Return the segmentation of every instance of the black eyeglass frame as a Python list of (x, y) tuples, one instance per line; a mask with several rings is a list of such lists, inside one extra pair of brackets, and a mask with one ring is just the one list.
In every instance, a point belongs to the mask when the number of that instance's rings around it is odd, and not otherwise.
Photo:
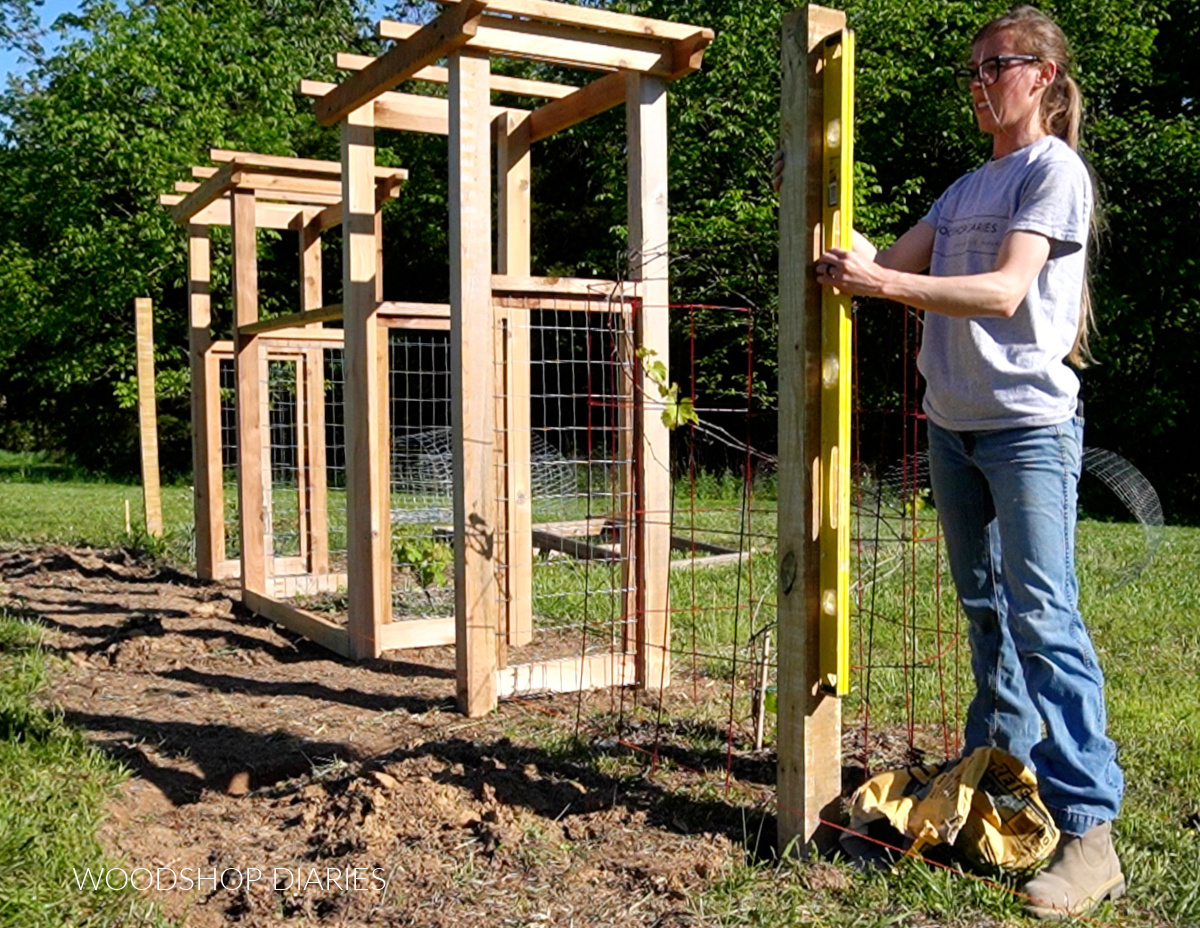
[[(1040, 56), (1024, 54), (994, 56), (983, 61), (976, 67), (959, 67), (952, 73), (961, 90), (969, 90), (972, 83), (978, 80), (982, 87), (992, 86), (998, 81), (1002, 72), (1013, 65), (1039, 62), (1043, 60)], [(988, 77), (986, 71), (994, 71), (994, 76)]]

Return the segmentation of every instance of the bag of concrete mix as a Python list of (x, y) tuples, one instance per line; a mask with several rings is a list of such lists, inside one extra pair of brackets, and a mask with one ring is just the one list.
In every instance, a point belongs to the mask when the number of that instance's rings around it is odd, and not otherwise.
[(873, 823), (885, 820), (912, 844), (907, 848), (912, 854), (942, 843), (952, 845), (974, 863), (1014, 870), (1028, 869), (1048, 857), (1058, 844), (1059, 832), (1037, 792), (1036, 776), (1018, 760), (999, 748), (983, 747), (962, 758), (935, 765), (914, 766), (882, 773), (866, 781), (852, 796), (851, 829), (865, 835)]

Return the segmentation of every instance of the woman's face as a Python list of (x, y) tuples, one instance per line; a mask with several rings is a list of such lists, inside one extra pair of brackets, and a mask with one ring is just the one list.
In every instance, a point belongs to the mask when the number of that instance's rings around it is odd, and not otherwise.
[[(1041, 97), (1053, 76), (1056, 67), (1053, 62), (1039, 61), (1005, 61), (1001, 60), (998, 76), (994, 83), (985, 86), (982, 78), (971, 81), (970, 88), (974, 112), (981, 130), (990, 135), (1020, 133), (1024, 130), (1040, 127), (1040, 109)], [(1008, 31), (1002, 31), (984, 37), (973, 46), (970, 66), (976, 69), (990, 59), (1029, 54)]]

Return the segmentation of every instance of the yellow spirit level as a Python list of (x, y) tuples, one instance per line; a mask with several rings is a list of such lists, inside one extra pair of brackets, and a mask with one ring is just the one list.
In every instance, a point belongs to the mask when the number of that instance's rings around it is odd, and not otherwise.
[[(820, 511), (820, 686), (825, 691), (840, 696), (849, 694), (850, 678), (850, 442), (852, 365), (851, 346), (852, 329), (850, 296), (832, 287), (822, 288), (821, 423), (821, 470), (825, 475)], [(824, 84), (823, 248), (853, 249), (853, 100), (854, 32), (844, 29), (826, 40), (823, 56)]]

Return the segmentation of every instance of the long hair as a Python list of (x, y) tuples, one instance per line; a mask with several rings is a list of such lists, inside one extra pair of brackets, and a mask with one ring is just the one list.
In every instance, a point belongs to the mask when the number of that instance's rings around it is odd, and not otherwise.
[[(1060, 27), (1041, 11), (1031, 6), (1023, 5), (984, 25), (972, 38), (972, 45), (998, 32), (1008, 33), (1016, 39), (1021, 53), (1036, 55), (1044, 60), (1054, 61), (1057, 66), (1054, 80), (1046, 89), (1041, 99), (1040, 112), (1043, 129), (1065, 141), (1074, 151), (1079, 151), (1082, 114), (1082, 97), (1077, 83), (1071, 73), (1071, 56), (1066, 38)], [(1088, 348), (1088, 337), (1094, 326), (1093, 308), (1087, 277), (1087, 258), (1085, 254), (1085, 270), (1075, 342), (1067, 358), (1076, 367), (1084, 367), (1093, 359)], [(1099, 228), (1098, 203), (1093, 208), (1089, 240), (1094, 248)], [(1094, 201), (1096, 185), (1093, 180)]]

